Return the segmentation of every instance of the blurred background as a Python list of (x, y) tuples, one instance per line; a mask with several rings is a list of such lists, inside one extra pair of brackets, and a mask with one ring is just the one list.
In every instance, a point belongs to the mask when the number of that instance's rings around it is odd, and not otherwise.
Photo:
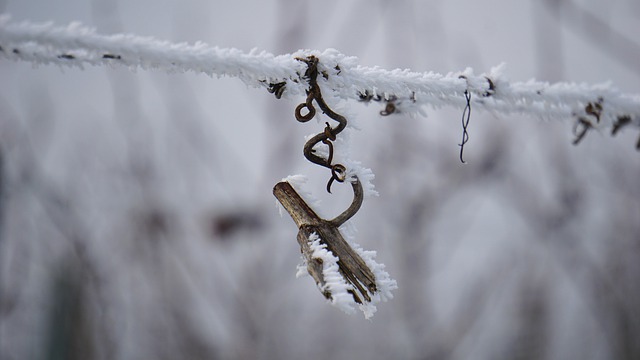
[[(629, 127), (613, 138), (607, 133), (590, 132), (578, 146), (572, 146), (572, 119), (549, 121), (475, 111), (472, 115), (464, 165), (458, 159), (462, 108), (428, 109), (429, 117), (379, 116), (379, 104), (347, 103), (350, 120), (361, 129), (351, 134), (351, 156), (373, 170), (379, 197), (368, 198), (352, 221), (359, 230), (356, 241), (377, 254), (399, 286), (392, 301), (380, 304), (371, 322), (358, 314), (350, 316), (327, 304), (310, 278), (294, 278), (300, 258), (296, 227), (288, 216), (279, 217), (271, 187), (287, 174), (307, 174), (311, 179), (307, 188), (322, 200), (321, 214), (338, 214), (351, 200), (350, 190), (334, 185), (334, 195), (325, 195), (326, 172), (303, 160), (304, 135), (320, 132), (322, 124), (296, 122), (292, 111), (302, 99), (277, 100), (263, 89), (248, 88), (237, 79), (112, 68), (62, 69), (0, 60), (0, 359), (640, 359), (640, 154), (634, 148), (639, 132)], [(362, 65), (446, 73), (472, 67), (479, 74), (505, 61), (510, 81), (538, 80), (600, 83), (609, 81), (623, 92), (640, 93), (640, 3), (635, 0), (484, 0), (305, 1), (297, 0), (224, 1), (112, 0), (0, 0), (0, 11), (12, 14), (14, 21), (52, 21), (62, 26), (76, 20), (105, 34), (125, 32), (177, 42), (203, 41), (211, 45), (284, 54), (297, 50), (334, 48), (359, 58)]]

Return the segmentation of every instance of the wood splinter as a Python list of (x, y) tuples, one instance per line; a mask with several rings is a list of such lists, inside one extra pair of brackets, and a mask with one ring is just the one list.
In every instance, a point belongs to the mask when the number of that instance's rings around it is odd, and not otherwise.
[(310, 248), (309, 238), (314, 232), (319, 236), (321, 243), (326, 244), (327, 248), (338, 260), (339, 271), (347, 283), (353, 286), (353, 290), (349, 291), (353, 296), (355, 302), (360, 304), (371, 301), (370, 295), (377, 291), (374, 274), (357, 252), (347, 243), (340, 232), (339, 227), (357, 212), (363, 202), (363, 190), (361, 184), (357, 178), (352, 184), (354, 195), (354, 200), (349, 208), (332, 220), (326, 220), (319, 217), (300, 196), (288, 182), (284, 181), (277, 183), (273, 190), (274, 195), (290, 215), (299, 229), (297, 240), (307, 264), (307, 270), (323, 293), (326, 298), (331, 299), (333, 295), (326, 289), (322, 262), (313, 258), (313, 252)]

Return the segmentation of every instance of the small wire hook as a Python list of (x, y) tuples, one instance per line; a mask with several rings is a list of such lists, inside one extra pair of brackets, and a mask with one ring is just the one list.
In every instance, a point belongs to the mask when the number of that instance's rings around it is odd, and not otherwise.
[(466, 163), (463, 158), (463, 153), (465, 144), (469, 141), (469, 135), (467, 129), (469, 124), (471, 113), (471, 93), (467, 90), (465, 90), (464, 94), (466, 101), (466, 105), (463, 111), (462, 118), (462, 122), (463, 132), (461, 144), (457, 144), (460, 146), (460, 160), (463, 164)]
[[(328, 122), (322, 132), (314, 136), (305, 143), (303, 151), (304, 156), (311, 162), (330, 169), (332, 174), (326, 186), (327, 191), (331, 194), (331, 186), (334, 181), (344, 182), (346, 178), (346, 167), (341, 164), (333, 164), (334, 147), (332, 142), (337, 139), (337, 135), (346, 128), (347, 122), (345, 117), (335, 112), (327, 105), (322, 96), (321, 90), (317, 82), (318, 74), (318, 60), (314, 55), (307, 58), (295, 58), (307, 64), (307, 69), (304, 76), (309, 79), (309, 87), (305, 102), (298, 105), (295, 110), (295, 117), (300, 122), (306, 122), (310, 120), (315, 116), (316, 112), (313, 102), (314, 100), (323, 113), (333, 120), (337, 121), (338, 125), (333, 129)], [(328, 156), (326, 159), (316, 154), (314, 148), (320, 142), (328, 146)], [(328, 74), (323, 72), (323, 77), (328, 78)], [(304, 114), (301, 112), (306, 108), (308, 112)]]

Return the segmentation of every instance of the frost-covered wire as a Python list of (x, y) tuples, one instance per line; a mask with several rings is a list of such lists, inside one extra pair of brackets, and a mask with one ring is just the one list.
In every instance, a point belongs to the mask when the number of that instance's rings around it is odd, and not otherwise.
[[(614, 128), (622, 124), (640, 127), (640, 96), (622, 93), (608, 84), (595, 85), (568, 83), (551, 84), (532, 80), (525, 82), (509, 82), (503, 75), (503, 66), (497, 66), (487, 73), (475, 75), (472, 69), (444, 75), (431, 72), (421, 73), (398, 69), (392, 70), (359, 65), (357, 58), (344, 55), (333, 49), (323, 51), (301, 50), (292, 54), (278, 55), (253, 50), (247, 53), (236, 49), (212, 47), (200, 42), (193, 44), (160, 41), (153, 38), (123, 34), (101, 35), (93, 29), (75, 23), (62, 27), (49, 23), (12, 22), (7, 14), (0, 17), (0, 57), (42, 64), (82, 67), (86, 65), (126, 66), (131, 68), (158, 69), (170, 72), (186, 72), (203, 73), (208, 75), (237, 77), (250, 86), (276, 88), (279, 95), (290, 96), (303, 94), (307, 87), (303, 78), (306, 64), (295, 59), (315, 55), (319, 60), (318, 69), (323, 75), (320, 79), (321, 87), (331, 90), (336, 97), (349, 100), (378, 100), (393, 104), (398, 112), (423, 113), (426, 105), (431, 107), (454, 106), (462, 109), (466, 104), (465, 91), (473, 93), (473, 108), (503, 114), (525, 114), (543, 119), (570, 118), (583, 125), (596, 128)], [(600, 108), (597, 118), (585, 109), (598, 103)]]

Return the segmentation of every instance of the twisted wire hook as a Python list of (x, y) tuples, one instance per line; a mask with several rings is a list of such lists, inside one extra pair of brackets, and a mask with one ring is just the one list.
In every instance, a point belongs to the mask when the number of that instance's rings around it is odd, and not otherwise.
[[(326, 126), (322, 132), (314, 136), (305, 143), (303, 150), (305, 158), (311, 162), (330, 169), (332, 175), (326, 186), (327, 191), (331, 194), (331, 186), (334, 181), (343, 182), (346, 180), (346, 167), (341, 164), (332, 164), (334, 151), (333, 145), (332, 141), (336, 140), (338, 134), (346, 128), (347, 122), (345, 117), (335, 112), (328, 106), (324, 100), (319, 86), (317, 82), (318, 71), (317, 67), (318, 63), (318, 59), (314, 56), (310, 56), (306, 58), (295, 58), (307, 64), (307, 69), (304, 76), (309, 79), (309, 87), (305, 102), (298, 105), (295, 110), (295, 117), (300, 122), (307, 122), (315, 116), (316, 110), (313, 104), (314, 100), (323, 113), (333, 120), (338, 122), (337, 126), (331, 127), (327, 121)], [(321, 142), (328, 146), (329, 154), (326, 159), (314, 153), (314, 146)], [(304, 108), (307, 110), (306, 114), (302, 114)]]
[(469, 141), (469, 135), (467, 129), (469, 124), (471, 113), (471, 93), (467, 90), (465, 90), (464, 94), (466, 101), (466, 105), (463, 111), (462, 118), (462, 127), (463, 129), (462, 140), (460, 144), (458, 144), (460, 147), (460, 160), (462, 163), (466, 163), (463, 158), (463, 153), (465, 144)]

